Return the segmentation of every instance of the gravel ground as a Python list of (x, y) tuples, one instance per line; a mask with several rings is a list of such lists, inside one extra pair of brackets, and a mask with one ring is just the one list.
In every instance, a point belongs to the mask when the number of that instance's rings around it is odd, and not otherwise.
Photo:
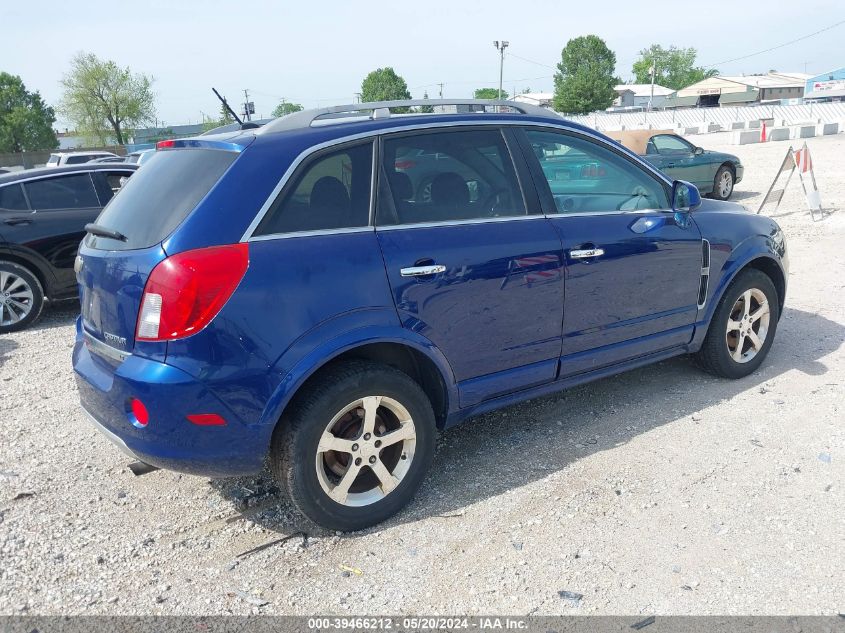
[[(35, 329), (0, 338), (0, 614), (430, 613), (475, 614), (833, 614), (845, 608), (845, 431), (843, 427), (845, 300), (845, 218), (844, 135), (809, 140), (824, 205), (837, 209), (821, 222), (811, 222), (796, 181), (777, 216), (788, 236), (792, 269), (786, 307), (771, 354), (759, 373), (734, 383), (703, 375), (683, 357), (477, 418), (441, 436), (434, 469), (411, 508), (375, 530), (347, 535), (328, 534), (299, 519), (268, 477), (217, 481), (160, 471), (136, 478), (126, 467), (127, 460), (87, 423), (79, 411), (69, 359), (77, 304), (51, 306)], [(755, 209), (788, 145), (719, 146), (719, 135), (696, 139), (700, 144), (737, 153), (747, 168), (735, 199)], [(283, 537), (288, 539), (251, 554), (249, 550)]]

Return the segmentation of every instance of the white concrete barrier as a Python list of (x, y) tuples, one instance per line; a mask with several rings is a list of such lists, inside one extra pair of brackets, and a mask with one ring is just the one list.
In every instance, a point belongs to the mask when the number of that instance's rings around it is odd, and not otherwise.
[(700, 126), (695, 126), (693, 127), (685, 127), (681, 129), (680, 133), (682, 136), (691, 135), (695, 135), (700, 133)]
[(816, 126), (816, 135), (818, 136), (836, 134), (839, 132), (839, 123), (821, 123)]
[(747, 125), (748, 129), (758, 129), (761, 127), (760, 120), (750, 120)]
[(768, 136), (768, 141), (781, 141), (790, 139), (790, 128), (786, 127), (779, 127), (777, 128), (773, 128), (769, 131)]
[(737, 130), (733, 132), (733, 144), (740, 145), (751, 144), (760, 142), (760, 130)]
[(793, 139), (811, 138), (816, 135), (816, 125), (801, 125), (792, 128), (793, 133), (792, 136)]
[(746, 121), (735, 121), (730, 124), (730, 129), (733, 130), (740, 130), (745, 129), (746, 125)]

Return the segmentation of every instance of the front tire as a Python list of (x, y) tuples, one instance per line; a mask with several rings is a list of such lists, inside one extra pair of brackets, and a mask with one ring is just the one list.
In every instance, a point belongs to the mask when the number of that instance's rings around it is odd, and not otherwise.
[(738, 274), (726, 291), (713, 316), (702, 348), (695, 355), (695, 359), (702, 368), (717, 376), (734, 379), (742, 378), (756, 371), (767, 355), (774, 339), (779, 317), (779, 298), (772, 280), (764, 273), (755, 269), (746, 269)]
[(714, 179), (714, 185), (712, 195), (713, 198), (719, 200), (728, 200), (732, 194), (734, 188), (735, 180), (733, 171), (727, 165), (722, 165), (717, 172)]
[(26, 268), (16, 263), (5, 261), (0, 261), (0, 334), (21, 330), (33, 324), (39, 317), (42, 311), (44, 303), (44, 296), (43, 289), (37, 277)]
[(274, 435), (270, 455), (271, 469), (301, 513), (323, 528), (345, 531), (361, 530), (383, 521), (403, 508), (412, 498), (430, 467), (434, 452), (435, 422), (431, 404), (420, 386), (407, 375), (391, 367), (367, 361), (350, 361), (329, 368), (307, 386), (283, 417)]

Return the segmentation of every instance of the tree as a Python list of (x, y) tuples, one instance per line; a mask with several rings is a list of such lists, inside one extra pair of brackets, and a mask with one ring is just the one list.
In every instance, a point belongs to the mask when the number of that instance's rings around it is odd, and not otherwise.
[(52, 126), (56, 120), (53, 109), (45, 104), (37, 91), (33, 93), (28, 92), (20, 77), (0, 71), (0, 152), (17, 152), (56, 148), (60, 145)]
[(302, 105), (294, 103), (290, 103), (283, 101), (281, 101), (272, 112), (272, 116), (276, 117), (280, 117), (289, 114), (303, 110)]
[[(361, 100), (365, 102), (399, 100), (406, 100), (411, 98), (406, 82), (403, 78), (394, 71), (392, 67), (385, 67), (370, 72), (362, 82), (361, 91)], [(409, 108), (396, 108), (395, 112), (407, 112)]]
[(674, 46), (666, 49), (654, 43), (648, 48), (640, 51), (640, 59), (633, 64), (632, 71), (636, 79), (636, 83), (651, 84), (651, 67), (655, 67), (654, 83), (675, 90), (679, 90), (704, 79), (718, 74), (717, 70), (694, 66), (697, 53), (696, 48), (678, 48)]
[(153, 121), (155, 117), (154, 95), (152, 91), (153, 78), (143, 74), (133, 74), (128, 67), (122, 68), (110, 60), (101, 60), (94, 54), (80, 52), (72, 59), (70, 71), (60, 80), (65, 92), (59, 110), (62, 115), (75, 125), (77, 130), (103, 144), (112, 136), (119, 145), (127, 141), (127, 132), (137, 126)]
[(594, 34), (571, 39), (563, 49), (561, 55), (561, 62), (557, 65), (558, 71), (555, 75), (554, 82), (555, 86), (553, 104), (555, 110), (572, 114), (583, 114), (605, 109), (611, 105), (616, 96), (614, 86), (618, 83), (614, 75), (616, 57), (603, 40)]
[[(474, 91), (474, 98), (479, 99), (499, 99), (499, 92), (498, 88), (479, 88)], [(502, 90), (501, 95), (501, 99), (507, 99), (509, 95), (506, 90)]]

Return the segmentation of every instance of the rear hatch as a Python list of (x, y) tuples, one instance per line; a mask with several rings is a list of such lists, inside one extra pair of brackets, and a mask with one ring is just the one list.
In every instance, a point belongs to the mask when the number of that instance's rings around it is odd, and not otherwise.
[(207, 195), (239, 155), (228, 144), (202, 143), (186, 140), (166, 143), (169, 149), (160, 150), (135, 173), (108, 204), (95, 223), (98, 227), (121, 235), (122, 239), (89, 233), (83, 241), (77, 263), (83, 329), (86, 336), (123, 351), (132, 351), (135, 347), (135, 333), (140, 304), (146, 282), (154, 267), (168, 256), (160, 245)]

